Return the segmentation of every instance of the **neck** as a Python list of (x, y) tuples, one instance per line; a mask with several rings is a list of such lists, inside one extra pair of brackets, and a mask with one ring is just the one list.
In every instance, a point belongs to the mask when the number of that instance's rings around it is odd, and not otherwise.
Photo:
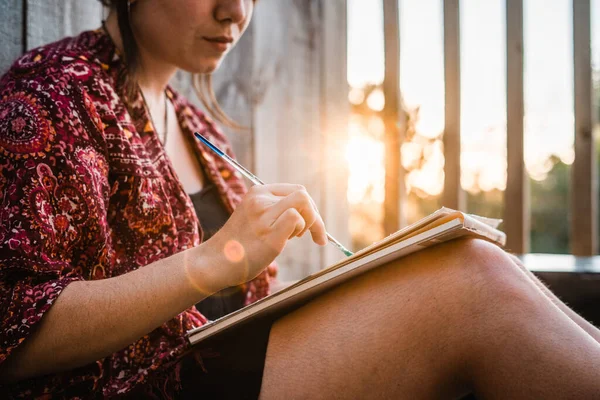
[[(160, 103), (165, 90), (169, 82), (177, 70), (177, 67), (155, 57), (138, 44), (139, 68), (137, 72), (138, 83), (149, 103), (156, 104)], [(120, 53), (124, 54), (123, 42), (118, 23), (116, 11), (112, 10), (106, 20), (106, 28)]]

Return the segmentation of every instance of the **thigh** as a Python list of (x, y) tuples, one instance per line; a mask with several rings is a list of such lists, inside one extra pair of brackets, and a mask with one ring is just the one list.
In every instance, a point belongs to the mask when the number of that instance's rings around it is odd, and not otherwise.
[[(365, 274), (338, 287), (276, 322), (271, 330), (261, 394), (264, 399), (278, 399), (286, 393), (293, 393), (290, 398), (359, 398), (363, 399), (404, 398), (433, 398), (445, 393), (455, 397), (467, 390), (460, 380), (449, 380), (450, 371), (460, 371), (460, 348), (454, 344), (452, 321), (457, 321), (449, 314), (459, 309), (464, 298), (454, 291), (459, 286), (469, 287), (465, 280), (477, 281), (476, 273), (470, 274), (464, 272), (468, 260), (460, 258), (461, 244), (451, 244), (415, 254)], [(449, 307), (452, 302), (457, 306)]]
[(600, 345), (555, 306), (503, 251), (492, 245), (478, 241), (455, 241), (428, 249), (374, 270), (340, 286), (281, 319), (271, 329), (261, 393), (263, 400), (286, 398), (327, 399), (406, 399), (457, 398), (473, 387), (484, 398), (593, 398), (600, 390), (597, 372), (600, 368)]

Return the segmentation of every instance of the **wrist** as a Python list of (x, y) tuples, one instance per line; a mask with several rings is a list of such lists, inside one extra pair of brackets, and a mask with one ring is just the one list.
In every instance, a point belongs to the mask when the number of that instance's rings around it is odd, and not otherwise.
[(194, 248), (190, 259), (186, 260), (186, 267), (190, 281), (194, 287), (202, 293), (208, 296), (234, 285), (229, 282), (229, 277), (227, 273), (227, 268), (224, 268), (226, 261), (222, 251), (219, 251), (215, 244), (208, 241)]

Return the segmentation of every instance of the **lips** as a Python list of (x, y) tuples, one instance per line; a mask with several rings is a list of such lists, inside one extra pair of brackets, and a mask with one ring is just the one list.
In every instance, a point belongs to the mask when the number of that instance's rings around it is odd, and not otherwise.
[(210, 42), (219, 43), (229, 44), (233, 43), (234, 39), (232, 37), (224, 36), (219, 36), (215, 37), (204, 37), (204, 39)]
[(214, 37), (203, 37), (212, 48), (219, 53), (225, 53), (231, 47), (234, 40), (231, 36), (216, 36)]

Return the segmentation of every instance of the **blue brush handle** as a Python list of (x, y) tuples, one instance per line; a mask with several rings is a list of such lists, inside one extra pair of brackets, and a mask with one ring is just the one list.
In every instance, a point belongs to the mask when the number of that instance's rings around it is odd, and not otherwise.
[[(252, 182), (256, 185), (264, 185), (264, 182), (257, 177), (243, 166), (229, 156), (203, 136), (199, 132), (194, 132), (195, 137), (197, 138), (214, 152), (226, 161), (235, 169), (242, 174)], [(347, 256), (351, 256), (354, 254), (347, 249), (338, 241), (328, 233), (326, 232), (327, 239)]]

